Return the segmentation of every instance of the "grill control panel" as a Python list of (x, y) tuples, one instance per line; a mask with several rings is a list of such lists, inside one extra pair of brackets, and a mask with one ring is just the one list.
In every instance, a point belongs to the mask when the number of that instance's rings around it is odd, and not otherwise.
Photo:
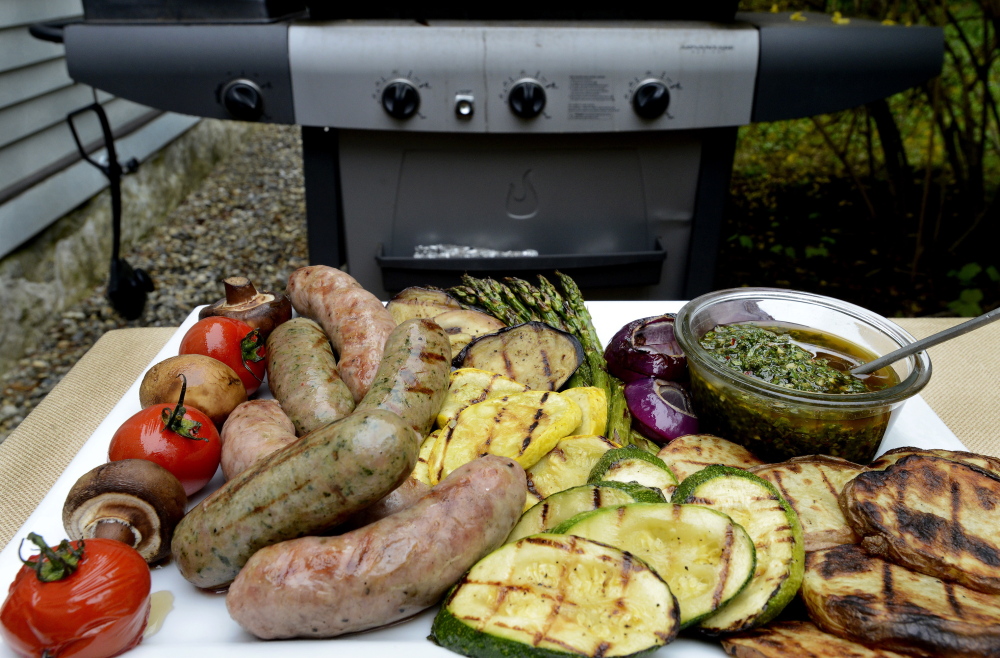
[(750, 123), (759, 50), (758, 30), (747, 24), (680, 23), (676, 22), (561, 26), (446, 23), (430, 24), (371, 22), (292, 23), (287, 36), (296, 123), (352, 129), (458, 132), (564, 133), (691, 129)]

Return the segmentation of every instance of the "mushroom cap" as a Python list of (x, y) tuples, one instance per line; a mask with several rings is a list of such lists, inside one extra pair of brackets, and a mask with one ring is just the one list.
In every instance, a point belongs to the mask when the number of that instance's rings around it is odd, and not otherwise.
[(290, 319), (292, 315), (291, 302), (284, 294), (265, 291), (259, 293), (247, 277), (230, 277), (225, 279), (226, 297), (207, 306), (199, 312), (199, 319), (214, 316), (223, 316), (243, 321), (253, 329), (257, 329), (264, 340), (280, 324)]
[(184, 515), (187, 499), (181, 482), (166, 469), (154, 462), (141, 459), (129, 459), (105, 463), (84, 474), (71, 488), (63, 508), (63, 526), (71, 539), (93, 539), (102, 524), (112, 523), (119, 524), (130, 530), (134, 540), (133, 546), (150, 565), (168, 556), (174, 528)]

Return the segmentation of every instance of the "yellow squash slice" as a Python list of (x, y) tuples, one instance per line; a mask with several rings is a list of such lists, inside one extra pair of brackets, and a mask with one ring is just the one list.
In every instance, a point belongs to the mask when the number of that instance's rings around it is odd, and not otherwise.
[(486, 454), (505, 456), (514, 459), (526, 469), (534, 465), (579, 423), (582, 413), (578, 405), (570, 399), (558, 393), (549, 391), (528, 391), (473, 404), (461, 411), (453, 423), (441, 432), (430, 455), (429, 474), (432, 484), (436, 484), (456, 468)]

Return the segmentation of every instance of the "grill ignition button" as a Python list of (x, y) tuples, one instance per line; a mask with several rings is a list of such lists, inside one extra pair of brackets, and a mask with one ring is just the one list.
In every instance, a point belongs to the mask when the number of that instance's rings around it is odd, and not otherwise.
[(415, 86), (406, 80), (397, 80), (390, 83), (384, 88), (381, 98), (382, 106), (389, 115), (395, 119), (404, 120), (408, 119), (415, 115), (419, 107), (420, 101), (420, 95)]
[(455, 110), (456, 116), (460, 119), (466, 120), (471, 119), (474, 113), (474, 97), (470, 94), (456, 94), (455, 99)]

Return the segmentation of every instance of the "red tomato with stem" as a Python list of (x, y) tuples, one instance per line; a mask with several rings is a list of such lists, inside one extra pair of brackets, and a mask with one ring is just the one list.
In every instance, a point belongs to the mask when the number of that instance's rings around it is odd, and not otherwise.
[(239, 375), (249, 396), (256, 392), (263, 380), (266, 368), (265, 344), (258, 331), (240, 320), (219, 316), (211, 316), (198, 321), (187, 331), (180, 344), (179, 354), (198, 354), (214, 358), (228, 365)]
[(151, 584), (150, 573), (145, 561), (135, 549), (119, 541), (108, 539), (93, 539), (71, 542), (65, 540), (58, 546), (49, 548), (41, 537), (30, 532), (28, 538), (41, 549), (41, 554), (22, 560), (24, 565), (17, 573), (0, 612), (0, 632), (5, 643), (17, 654), (28, 657), (49, 656), (64, 658), (107, 658), (129, 650), (140, 642), (147, 623)]
[(186, 386), (186, 377), (177, 404), (164, 403), (152, 405), (133, 415), (121, 425), (112, 438), (109, 450), (109, 461), (116, 461), (135, 458), (144, 459), (158, 463), (179, 479), (188, 497), (200, 490), (211, 480), (219, 466), (221, 455), (221, 438), (210, 418), (200, 410), (183, 405)]

